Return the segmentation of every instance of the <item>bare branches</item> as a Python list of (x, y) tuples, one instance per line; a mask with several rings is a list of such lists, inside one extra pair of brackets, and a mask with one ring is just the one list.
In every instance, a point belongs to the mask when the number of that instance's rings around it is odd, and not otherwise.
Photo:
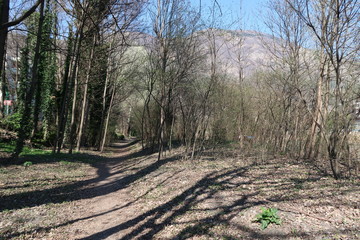
[(31, 15), (44, 0), (38, 0), (32, 7), (25, 12), (18, 18), (12, 21), (4, 23), (0, 26), (0, 30), (2, 29), (6, 29), (8, 28), (19, 24)]

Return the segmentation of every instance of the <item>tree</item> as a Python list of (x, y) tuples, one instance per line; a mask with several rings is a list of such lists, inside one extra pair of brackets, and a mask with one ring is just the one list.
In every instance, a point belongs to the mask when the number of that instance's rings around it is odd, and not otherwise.
[[(350, 124), (351, 117), (349, 117), (352, 111), (352, 103), (354, 99), (354, 95), (351, 91), (354, 79), (350, 77), (353, 70), (351, 67), (357, 60), (357, 54), (359, 50), (359, 29), (358, 25), (359, 17), (359, 10), (360, 6), (358, 1), (342, 0), (301, 0), (293, 1), (287, 0), (287, 2), (312, 32), (319, 44), (322, 56), (318, 86), (318, 100), (314, 115), (320, 115), (325, 123), (324, 125), (317, 123), (321, 130), (323, 139), (326, 143), (331, 167), (333, 174), (336, 179), (340, 177), (339, 166), (339, 157), (346, 147), (346, 142)], [(321, 100), (321, 84), (326, 90)], [(315, 117), (314, 122), (319, 118)], [(325, 77), (326, 82), (322, 82)], [(323, 109), (320, 104), (324, 104)]]
[[(11, 0), (1, 0), (0, 3), (0, 57), (0, 77), (3, 78), (5, 66), (4, 61), (6, 49), (6, 43), (8, 31), (9, 27), (14, 26), (19, 24), (27, 18), (33, 13), (34, 13), (37, 8), (40, 4), (44, 2), (44, 0), (39, 0), (30, 8), (26, 11), (19, 17), (15, 20), (9, 21), (10, 1)], [(3, 101), (1, 98), (0, 107), (2, 108)]]
[(40, 14), (39, 18), (37, 31), (36, 44), (34, 52), (34, 57), (33, 61), (31, 81), (30, 85), (26, 91), (25, 96), (24, 108), (21, 119), (19, 132), (15, 150), (14, 151), (13, 156), (16, 160), (23, 149), (24, 143), (26, 138), (29, 137), (29, 131), (30, 131), (28, 122), (31, 116), (31, 111), (32, 109), (31, 104), (34, 94), (36, 88), (38, 83), (38, 68), (40, 56), (40, 48), (42, 32), (43, 27), (44, 15), (44, 2), (42, 2), (40, 6)]
[[(187, 10), (189, 7), (184, 0), (158, 0), (152, 17), (153, 23), (153, 29), (155, 36), (154, 49), (151, 50), (150, 58), (152, 69), (150, 69), (154, 74), (148, 75), (153, 79), (150, 79), (150, 91), (146, 103), (150, 104), (150, 97), (154, 100), (158, 107), (159, 114), (157, 132), (157, 142), (159, 150), (158, 160), (160, 160), (165, 148), (168, 146), (174, 114), (176, 113), (173, 102), (176, 95), (177, 88), (182, 82), (186, 80), (193, 67), (196, 60), (196, 38), (194, 34), (199, 20), (197, 13)], [(156, 85), (158, 91), (155, 95), (152, 91)], [(147, 109), (149, 106), (145, 106)]]
[(271, 112), (270, 117), (267, 121), (271, 130), (269, 134), (269, 141), (272, 145), (273, 150), (284, 153), (289, 153), (293, 156), (299, 157), (304, 148), (303, 144), (305, 135), (300, 133), (308, 131), (305, 122), (309, 116), (306, 110), (308, 99), (306, 99), (308, 95), (307, 90), (309, 83), (310, 74), (307, 68), (307, 61), (315, 61), (310, 58), (311, 54), (306, 48), (308, 40), (306, 25), (302, 22), (300, 17), (293, 11), (288, 3), (281, 1), (272, 1), (268, 3), (269, 13), (266, 20), (266, 25), (272, 33), (272, 37), (271, 42), (264, 38), (263, 43), (271, 54), (268, 66), (271, 74), (266, 77), (265, 88), (269, 89), (272, 95), (269, 109)]

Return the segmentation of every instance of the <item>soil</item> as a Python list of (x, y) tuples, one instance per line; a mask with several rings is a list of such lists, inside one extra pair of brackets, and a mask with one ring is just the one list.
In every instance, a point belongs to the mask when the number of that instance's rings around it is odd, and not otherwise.
[[(285, 158), (275, 158), (271, 159), (249, 155), (245, 156), (241, 151), (232, 149), (208, 149), (200, 159), (192, 160), (181, 158), (182, 149), (178, 149), (164, 156), (163, 160), (157, 161), (157, 155), (141, 151), (139, 146), (132, 142), (123, 142), (113, 146), (105, 157), (86, 168), (86, 173), (70, 186), (75, 190), (70, 190), (65, 202), (55, 201), (51, 198), (47, 201), (53, 217), (48, 221), (44, 220), (29, 231), (6, 236), (21, 239), (80, 239), (85, 240), (96, 239), (355, 239), (360, 239), (360, 178), (337, 180), (322, 174), (314, 167), (301, 161), (290, 160)], [(260, 224), (254, 221), (256, 215), (262, 211), (261, 207), (278, 209), (281, 225), (270, 224), (266, 229), (261, 230)], [(36, 214), (45, 214), (41, 204), (33, 204), (4, 214), (0, 217), (13, 218), (15, 214), (25, 215), (38, 209)], [(0, 229), (4, 224), (4, 220), (0, 220)]]

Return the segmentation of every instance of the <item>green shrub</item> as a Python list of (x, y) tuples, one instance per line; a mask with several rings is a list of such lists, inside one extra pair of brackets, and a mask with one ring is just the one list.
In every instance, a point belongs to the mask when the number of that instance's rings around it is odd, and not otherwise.
[(34, 164), (30, 161), (27, 161), (23, 163), (23, 166), (26, 168)]
[(262, 212), (256, 215), (255, 223), (256, 222), (262, 223), (261, 224), (261, 229), (265, 229), (267, 228), (269, 224), (274, 223), (278, 225), (282, 224), (281, 223), (280, 217), (277, 214), (278, 210), (275, 208), (267, 208), (261, 207)]
[(15, 113), (6, 117), (2, 120), (2, 126), (7, 129), (11, 131), (18, 131), (20, 129), (21, 115), (20, 113)]

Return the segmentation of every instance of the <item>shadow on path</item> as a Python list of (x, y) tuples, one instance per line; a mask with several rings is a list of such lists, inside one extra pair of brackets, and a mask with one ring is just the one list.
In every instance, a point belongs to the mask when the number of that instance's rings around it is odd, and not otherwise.
[[(167, 239), (167, 237), (155, 235), (166, 229), (165, 228), (170, 225), (174, 226), (183, 225), (178, 227), (183, 229), (176, 236), (172, 236), (171, 239), (191, 239), (195, 237), (203, 236), (207, 239), (235, 239), (229, 235), (214, 235), (213, 228), (222, 225), (227, 226), (231, 225), (240, 232), (246, 234), (246, 238), (239, 239), (289, 239), (290, 235), (283, 232), (264, 232), (242, 225), (233, 223), (232, 219), (239, 215), (244, 210), (252, 207), (267, 204), (267, 201), (258, 200), (259, 190), (247, 194), (238, 190), (243, 186), (253, 184), (254, 179), (246, 180), (245, 176), (254, 165), (241, 168), (228, 170), (214, 171), (206, 175), (176, 196), (164, 203), (154, 207), (149, 210), (123, 222), (117, 225), (83, 238), (80, 240), (90, 240), (105, 239), (109, 237), (120, 239), (156, 239), (160, 237)], [(324, 234), (341, 234), (341, 231), (334, 229), (334, 232), (322, 232), (320, 231), (311, 233), (298, 231), (296, 236), (302, 239), (313, 239), (313, 236)], [(197, 214), (193, 212), (214, 212), (214, 213), (200, 219), (181, 220), (188, 213)], [(230, 193), (238, 192), (234, 195), (220, 199), (218, 193), (221, 191), (227, 191)], [(220, 204), (208, 207), (205, 203), (209, 201), (219, 200)], [(352, 229), (347, 229), (343, 232), (350, 231)]]
[[(288, 234), (272, 232), (265, 233), (231, 221), (243, 211), (252, 207), (267, 204), (267, 200), (260, 196), (260, 191), (263, 191), (262, 185), (272, 185), (280, 189), (288, 189), (295, 186), (299, 186), (305, 182), (316, 182), (320, 179), (310, 177), (305, 180), (300, 178), (291, 178), (284, 182), (275, 182), (277, 171), (271, 171), (271, 164), (265, 166), (270, 169), (268, 175), (261, 174), (249, 177), (249, 171), (255, 166), (251, 164), (247, 167), (216, 170), (212, 171), (187, 187), (169, 200), (142, 212), (136, 213), (112, 226), (82, 238), (82, 240), (92, 240), (105, 239), (109, 237), (118, 237), (115, 239), (153, 239), (169, 225), (183, 225), (172, 239), (187, 239), (199, 236), (203, 236), (208, 239), (235, 239), (231, 236), (226, 234), (214, 236), (213, 228), (222, 225), (231, 225), (241, 233), (246, 234), (246, 239), (290, 239)], [(157, 161), (145, 151), (140, 151), (121, 156), (110, 158), (102, 158), (91, 165), (97, 169), (97, 174), (95, 178), (68, 185), (45, 190), (15, 194), (2, 198), (0, 204), (0, 210), (7, 209), (13, 209), (36, 206), (41, 204), (88, 199), (106, 195), (125, 188), (138, 180), (146, 177), (168, 163), (178, 161), (178, 156)], [(124, 204), (86, 217), (79, 218), (48, 228), (39, 228), (38, 231), (45, 231), (81, 221), (93, 219), (105, 215), (127, 208), (167, 181), (172, 180), (173, 176), (186, 170), (182, 169), (161, 180), (157, 185), (150, 188), (144, 193)], [(198, 220), (191, 219), (181, 220), (188, 212), (213, 212)], [(126, 154), (128, 148), (136, 144), (132, 142), (113, 146), (115, 152)], [(232, 193), (227, 199), (222, 198), (217, 206), (207, 205), (208, 201), (218, 199), (221, 191)], [(298, 232), (296, 236), (305, 239), (313, 239), (313, 237), (324, 233), (319, 231), (314, 233)], [(279, 202), (289, 200), (286, 195), (277, 196), (272, 199), (268, 198), (274, 202)], [(243, 186), (256, 186), (254, 191), (243, 191)], [(342, 234), (341, 230), (335, 230), (326, 234)], [(301, 196), (293, 196), (294, 199)]]
[[(87, 199), (105, 195), (119, 190), (125, 188), (135, 181), (149, 174), (168, 162), (175, 161), (178, 157), (169, 158), (158, 161), (153, 161), (149, 164), (135, 172), (122, 177), (109, 180), (109, 178), (133, 169), (143, 161), (150, 155), (149, 151), (139, 151), (124, 155), (124, 156), (109, 158), (94, 156), (99, 159), (96, 162), (89, 164), (97, 169), (97, 176), (94, 178), (49, 189), (24, 192), (1, 197), (0, 206), (0, 211), (5, 210), (18, 209), (28, 207), (32, 207), (44, 204), (53, 203), (60, 203), (66, 201), (71, 201), (83, 199)], [(126, 152), (126, 147), (123, 145), (116, 146), (113, 147), (115, 152), (121, 148), (121, 152)], [(125, 146), (130, 147), (136, 143), (134, 142), (130, 142)], [(88, 154), (89, 159), (95, 157)], [(116, 168), (116, 171), (112, 172), (111, 170)], [(80, 155), (84, 158), (84, 153)]]

